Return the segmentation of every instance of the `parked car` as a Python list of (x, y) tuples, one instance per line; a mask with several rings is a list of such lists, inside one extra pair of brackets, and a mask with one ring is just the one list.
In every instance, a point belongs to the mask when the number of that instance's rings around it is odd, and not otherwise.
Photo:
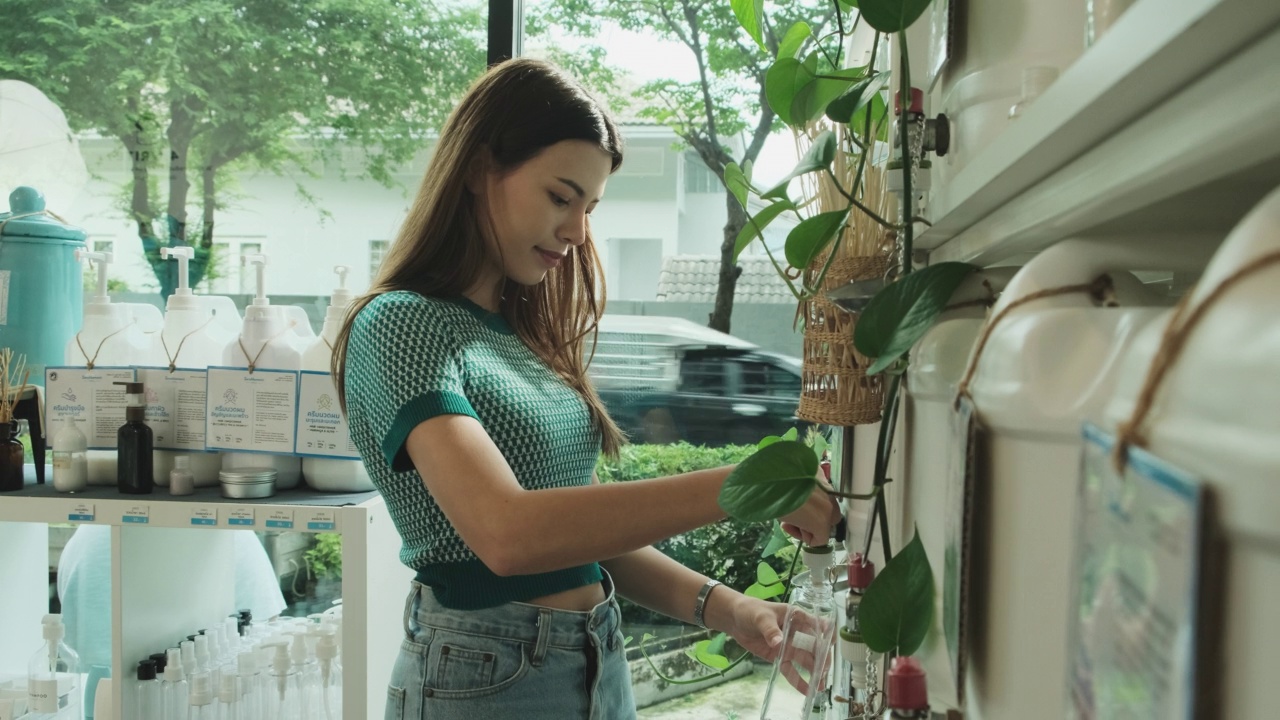
[(809, 425), (794, 416), (801, 392), (801, 360), (760, 349), (757, 345), (679, 318), (659, 317), (606, 316), (602, 322), (589, 372), (608, 410), (634, 443), (669, 443), (683, 440), (697, 445), (754, 444), (766, 435), (781, 434), (793, 426), (804, 432)]

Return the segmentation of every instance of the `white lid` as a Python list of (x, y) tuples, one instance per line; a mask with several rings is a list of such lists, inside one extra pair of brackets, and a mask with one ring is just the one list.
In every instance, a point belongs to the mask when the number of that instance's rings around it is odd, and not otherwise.
[(47, 641), (55, 643), (63, 638), (65, 634), (65, 629), (62, 622), (61, 614), (47, 614), (43, 617), (42, 624), (43, 638)]
[[(251, 264), (256, 266), (256, 294), (252, 301), (251, 306), (256, 307), (269, 306), (269, 301), (266, 296), (265, 281), (265, 268), (268, 263), (268, 256), (264, 253), (259, 253), (255, 254), (247, 254), (241, 256), (241, 262), (242, 266), (247, 266)], [(246, 316), (248, 311), (246, 307)]]
[(176, 648), (168, 648), (167, 655), (166, 665), (163, 677), (166, 682), (180, 682), (185, 680), (182, 658), (180, 649)]
[(257, 674), (258, 670), (256, 655), (255, 651), (249, 650), (240, 652), (237, 656), (237, 673), (242, 677), (249, 677)]
[(190, 682), (189, 699), (190, 706), (203, 706), (211, 704), (213, 700), (212, 675), (206, 671), (201, 671), (193, 675)]
[(208, 667), (210, 657), (209, 648), (210, 638), (206, 635), (202, 634), (196, 636), (194, 641), (195, 647), (195, 655), (199, 667)]
[(340, 312), (345, 311), (346, 307), (352, 302), (354, 295), (346, 286), (347, 275), (349, 271), (349, 267), (344, 265), (338, 265), (333, 268), (333, 272), (338, 275), (339, 281), (338, 287), (334, 289), (331, 297), (330, 308), (332, 309), (336, 308)]
[(107, 291), (108, 281), (107, 283), (108, 268), (113, 260), (113, 254), (105, 252), (101, 253), (77, 249), (74, 253), (76, 261), (86, 260), (90, 261), (91, 266), (96, 263), (97, 277), (96, 294), (86, 299), (86, 305), (110, 305), (110, 299)]
[(162, 247), (160, 252), (163, 259), (176, 258), (178, 261), (178, 285), (170, 299), (171, 304), (174, 297), (189, 297), (192, 293), (188, 286), (189, 262), (194, 256), (194, 248), (187, 246), (178, 247)]
[(239, 702), (238, 684), (238, 678), (235, 674), (228, 672), (223, 672), (220, 677), (220, 686), (218, 696), (219, 701), (225, 705), (236, 704)]
[(182, 470), (189, 470), (190, 466), (190, 457), (187, 455), (178, 455), (174, 457), (175, 469)]

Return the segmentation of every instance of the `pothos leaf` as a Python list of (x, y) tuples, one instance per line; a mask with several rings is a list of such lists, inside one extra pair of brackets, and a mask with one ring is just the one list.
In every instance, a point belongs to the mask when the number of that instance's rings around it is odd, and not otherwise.
[(926, 554), (917, 532), (912, 541), (890, 560), (868, 588), (858, 608), (858, 618), (865, 643), (872, 651), (882, 653), (895, 652), (899, 655), (912, 655), (922, 645), (932, 621), (934, 608), (934, 581)]
[(879, 373), (891, 365), (914, 345), (933, 324), (945, 308), (956, 288), (976, 267), (967, 263), (943, 262), (914, 272), (880, 290), (864, 309), (854, 330), (854, 344), (858, 351), (876, 360), (867, 371), (868, 375)]
[(777, 519), (799, 508), (811, 493), (815, 483), (818, 464), (810, 448), (799, 442), (781, 440), (758, 451), (737, 465), (725, 480), (718, 498), (719, 505), (732, 517), (747, 522), (757, 522)]

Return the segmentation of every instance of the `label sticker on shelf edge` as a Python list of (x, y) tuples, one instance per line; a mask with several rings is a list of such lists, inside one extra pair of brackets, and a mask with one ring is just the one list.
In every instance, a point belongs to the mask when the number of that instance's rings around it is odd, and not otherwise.
[(292, 529), (294, 526), (294, 511), (286, 509), (276, 509), (271, 511), (266, 519), (265, 524), (266, 528), (279, 529)]
[(95, 505), (87, 503), (79, 503), (74, 506), (68, 516), (68, 521), (75, 522), (93, 522), (95, 519)]
[(248, 508), (235, 508), (230, 511), (227, 521), (228, 525), (237, 526), (253, 526), (255, 523), (255, 510)]
[(11, 270), (0, 271), (0, 326), (7, 325), (8, 301), (9, 296), (10, 274)]
[(132, 524), (149, 524), (149, 506), (143, 505), (129, 507), (122, 516), (122, 522)]
[(320, 510), (318, 509), (310, 511), (307, 523), (307, 529), (314, 531), (333, 531), (336, 527), (336, 513), (333, 509)]
[(198, 526), (216, 526), (218, 512), (216, 507), (208, 506), (201, 506), (193, 509), (191, 515), (190, 524)]

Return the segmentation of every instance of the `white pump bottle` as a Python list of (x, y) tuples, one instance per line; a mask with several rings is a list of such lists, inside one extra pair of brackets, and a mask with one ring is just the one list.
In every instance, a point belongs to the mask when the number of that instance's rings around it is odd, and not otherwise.
[[(164, 259), (176, 259), (178, 264), (178, 287), (168, 299), (160, 336), (152, 347), (145, 364), (150, 366), (190, 370), (203, 370), (221, 363), (224, 348), (239, 329), (240, 317), (233, 301), (227, 297), (194, 295), (188, 285), (188, 264), (195, 254), (192, 247), (160, 248)], [(220, 453), (185, 450), (157, 450), (153, 451), (153, 480), (157, 486), (167, 487), (176, 456), (188, 454), (195, 487), (217, 486), (222, 461)]]
[[(354, 294), (346, 286), (348, 266), (338, 265), (333, 268), (339, 279), (339, 285), (333, 292), (321, 334), (304, 352), (302, 358), (302, 370), (329, 373), (335, 344)], [(360, 492), (373, 490), (373, 485), (363, 464), (359, 459), (325, 458), (303, 457), (302, 462), (302, 471), (307, 484), (315, 490), (333, 492)], [(344, 443), (348, 438), (340, 438)]]
[[(242, 255), (242, 263), (256, 265), (257, 292), (250, 305), (246, 307), (241, 334), (226, 346), (223, 353), (223, 364), (232, 367), (251, 367), (264, 370), (300, 370), (302, 356), (296, 344), (297, 335), (292, 331), (292, 322), (288, 319), (284, 306), (272, 306), (266, 296), (264, 273), (269, 258), (264, 254)], [(269, 467), (277, 471), (276, 490), (294, 489), (301, 480), (301, 459), (295, 456), (223, 452), (222, 469)]]
[[(161, 316), (156, 307), (146, 304), (112, 303), (107, 292), (108, 271), (113, 259), (112, 253), (100, 253), (77, 250), (75, 254), (77, 260), (86, 260), (97, 267), (97, 292), (85, 300), (83, 323), (80, 330), (67, 344), (64, 354), (65, 365), (80, 367), (123, 367), (138, 364), (146, 358), (152, 338), (161, 325)], [(117, 452), (110, 450), (87, 452), (88, 473), (87, 478), (90, 485), (115, 485)]]

